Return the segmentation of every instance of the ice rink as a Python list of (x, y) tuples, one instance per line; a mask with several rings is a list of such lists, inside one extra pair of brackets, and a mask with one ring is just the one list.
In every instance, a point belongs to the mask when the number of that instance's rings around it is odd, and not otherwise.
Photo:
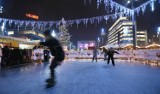
[(111, 62), (108, 66), (107, 61), (100, 60), (97, 62), (91, 62), (91, 60), (66, 60), (62, 65), (57, 67), (56, 70), (56, 82), (57, 82), (55, 86), (47, 89), (45, 87), (46, 84), (45, 81), (49, 76), (50, 71), (49, 70), (49, 63), (34, 63), (26, 65), (10, 68), (2, 69), (0, 72), (0, 94), (160, 94), (160, 68), (158, 67), (153, 67), (146, 65), (141, 64), (138, 62), (120, 60), (116, 60), (115, 62), (116, 66), (112, 66)]

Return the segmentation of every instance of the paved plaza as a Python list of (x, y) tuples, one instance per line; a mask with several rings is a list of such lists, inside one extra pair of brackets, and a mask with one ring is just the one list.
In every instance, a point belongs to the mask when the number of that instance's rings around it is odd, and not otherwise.
[(2, 69), (0, 72), (0, 94), (160, 94), (160, 68), (158, 67), (152, 67), (150, 66), (128, 61), (116, 60), (116, 66), (112, 66), (111, 64), (107, 65), (106, 61), (100, 60), (102, 61), (95, 62), (91, 62), (91, 60), (75, 60), (71, 61), (65, 61), (61, 66), (57, 67), (56, 72), (56, 82), (57, 82), (55, 86), (47, 89), (45, 87), (45, 81), (49, 76), (49, 63), (36, 63), (20, 66), (10, 68)]

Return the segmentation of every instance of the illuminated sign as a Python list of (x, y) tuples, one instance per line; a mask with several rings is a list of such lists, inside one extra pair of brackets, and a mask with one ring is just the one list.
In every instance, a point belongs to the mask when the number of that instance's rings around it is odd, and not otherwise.
[(38, 20), (39, 18), (39, 16), (32, 14), (28, 13), (27, 12), (26, 17), (32, 18)]
[(96, 43), (94, 42), (96, 41), (78, 41), (78, 48), (81, 49), (85, 49), (94, 48)]

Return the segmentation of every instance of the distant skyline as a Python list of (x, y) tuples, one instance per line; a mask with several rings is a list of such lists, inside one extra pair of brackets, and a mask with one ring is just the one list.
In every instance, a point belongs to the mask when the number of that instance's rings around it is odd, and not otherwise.
[[(84, 0), (1, 0), (1, 4), (4, 8), (4, 10), (2, 14), (0, 14), (0, 17), (13, 19), (30, 20), (34, 20), (32, 19), (26, 18), (25, 15), (27, 13), (32, 13), (37, 15), (41, 18), (38, 20), (42, 20), (46, 21), (51, 20), (55, 20), (53, 21), (59, 20), (63, 17), (67, 20), (71, 20), (78, 19), (87, 18), (104, 15), (108, 14), (105, 10), (103, 4), (98, 10), (96, 4), (96, 0), (91, 0), (92, 2), (90, 5), (88, 1), (86, 5), (84, 5)], [(72, 35), (71, 40), (75, 45), (77, 45), (77, 41), (94, 40), (96, 41), (99, 36), (100, 38), (101, 28), (104, 28), (106, 33), (105, 39), (107, 38), (108, 30), (115, 21), (111, 19), (109, 19), (106, 24), (105, 20), (98, 24), (88, 24), (87, 28), (85, 25), (81, 24), (77, 27), (75, 23), (72, 27), (67, 28), (70, 30), (68, 32)], [(140, 13), (140, 15), (136, 16), (137, 24), (137, 30), (147, 30), (149, 35), (150, 39), (151, 35), (156, 34), (157, 29), (160, 25), (160, 3), (159, 5), (157, 0), (154, 13), (150, 10), (150, 6), (147, 6), (147, 10), (144, 14)], [(140, 0), (135, 3), (135, 6), (139, 5), (148, 0)], [(124, 1), (114, 0), (116, 2), (129, 7)], [(57, 30), (57, 28), (54, 29)]]

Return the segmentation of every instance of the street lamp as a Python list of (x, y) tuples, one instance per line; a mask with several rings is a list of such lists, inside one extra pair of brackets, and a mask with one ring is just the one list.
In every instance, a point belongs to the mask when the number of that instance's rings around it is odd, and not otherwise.
[(159, 41), (160, 44), (160, 27), (159, 26), (157, 30), (157, 34)]
[(160, 27), (158, 27), (157, 31), (157, 35), (160, 35)]
[[(137, 43), (136, 34), (137, 36), (136, 31), (136, 27), (135, 14), (133, 10), (132, 12), (132, 22), (133, 36), (133, 47), (136, 48)], [(133, 6), (134, 1), (139, 1), (137, 0), (128, 0), (127, 4), (128, 3), (132, 3), (131, 4), (132, 11), (134, 8), (134, 4)]]
[(98, 46), (99, 49), (100, 38), (98, 36), (97, 40)]
[(102, 41), (102, 45), (104, 42), (104, 34), (105, 36), (104, 28), (102, 28), (101, 31)]
[(56, 34), (54, 30), (51, 32), (51, 36), (53, 37), (56, 37)]
[(70, 40), (69, 43), (69, 50), (73, 49), (72, 48), (72, 44), (73, 44)]
[(128, 4), (132, 2), (129, 0), (127, 2)]
[(5, 26), (5, 23), (3, 22), (2, 21), (1, 32), (2, 30), (2, 35), (6, 35), (4, 33)]

